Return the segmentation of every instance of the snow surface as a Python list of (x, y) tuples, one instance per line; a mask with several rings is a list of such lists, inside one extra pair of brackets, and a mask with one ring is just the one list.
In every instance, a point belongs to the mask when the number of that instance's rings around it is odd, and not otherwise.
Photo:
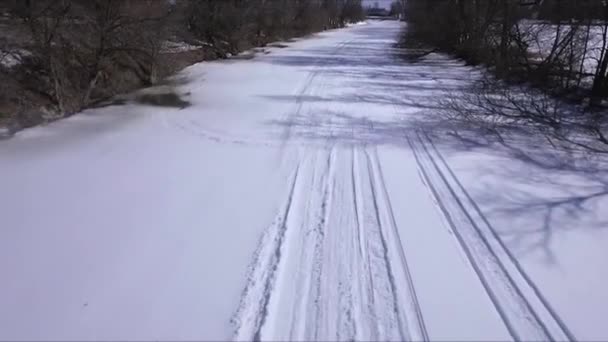
[(0, 340), (212, 340), (216, 339), (261, 340), (608, 340), (604, 318), (608, 316), (608, 244), (605, 173), (557, 166), (550, 172), (524, 158), (523, 150), (456, 141), (438, 130), (420, 124), (447, 93), (468, 82), (476, 74), (462, 63), (434, 53), (418, 61), (402, 61), (393, 45), (404, 24), (385, 20), (323, 33), (245, 60), (231, 60), (193, 65), (175, 77), (179, 93), (187, 94), (191, 107), (176, 109), (131, 104), (89, 110), (65, 120), (23, 131), (0, 144), (0, 275)]

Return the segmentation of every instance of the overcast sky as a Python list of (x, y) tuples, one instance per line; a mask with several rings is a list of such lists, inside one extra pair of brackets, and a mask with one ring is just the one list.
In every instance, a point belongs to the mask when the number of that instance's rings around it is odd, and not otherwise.
[(377, 2), (378, 4), (378, 6), (381, 7), (388, 9), (390, 9), (390, 7), (391, 3), (395, 0), (363, 0), (363, 3), (364, 7), (371, 6), (373, 7)]

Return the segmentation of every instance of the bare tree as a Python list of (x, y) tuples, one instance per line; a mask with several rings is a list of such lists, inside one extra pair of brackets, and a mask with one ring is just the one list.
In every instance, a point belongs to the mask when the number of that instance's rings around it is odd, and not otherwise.
[[(452, 118), (483, 127), (485, 131), (494, 132), (523, 128), (532, 130), (555, 142), (595, 152), (605, 152), (608, 148), (606, 115), (604, 109), (597, 107), (608, 94), (608, 4), (602, 1), (573, 1), (471, 0), (410, 0), (407, 4), (411, 24), (408, 38), (459, 56), (474, 64), (485, 64), (490, 74), (446, 104)], [(596, 59), (594, 68), (590, 70), (591, 58)], [(591, 97), (589, 103), (596, 106), (587, 106), (585, 99)]]
[[(21, 87), (22, 92), (43, 100), (32, 101), (58, 117), (70, 114), (117, 94), (154, 84), (171, 69), (162, 48), (171, 37), (203, 47), (200, 59), (193, 55), (191, 62), (206, 58), (223, 58), (255, 46), (262, 46), (272, 41), (289, 38), (331, 28), (341, 27), (350, 22), (361, 20), (364, 14), (359, 0), (131, 0), (5, 0), (0, 3), (0, 14), (10, 13), (10, 23), (26, 29), (26, 38), (19, 39), (21, 46), (17, 49), (30, 52), (20, 56), (20, 65), (6, 74)], [(0, 54), (0, 58), (10, 58), (7, 44), (3, 44)]]
[(161, 22), (165, 11), (162, 7), (155, 12), (150, 5), (126, 0), (39, 0), (26, 3), (16, 7), (15, 12), (29, 28), (34, 44), (29, 48), (32, 52), (23, 67), (29, 71), (23, 79), (27, 88), (46, 95), (58, 108), (59, 114), (69, 114), (89, 105), (97, 99), (109, 96), (124, 89), (130, 85), (121, 76), (122, 86), (116, 82), (118, 75), (127, 72), (134, 76), (129, 83), (149, 85), (156, 81), (156, 71), (155, 60), (162, 37)]

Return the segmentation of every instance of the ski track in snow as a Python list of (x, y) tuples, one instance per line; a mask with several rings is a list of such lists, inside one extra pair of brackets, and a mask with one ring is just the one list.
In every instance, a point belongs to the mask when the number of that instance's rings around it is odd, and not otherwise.
[(440, 210), (445, 216), (452, 230), (479, 279), (512, 337), (516, 341), (572, 341), (576, 340), (568, 328), (548, 302), (502, 241), (472, 198), (465, 189), (428, 135), (422, 132), (418, 132), (407, 138), (418, 163), (422, 180), (429, 188)]

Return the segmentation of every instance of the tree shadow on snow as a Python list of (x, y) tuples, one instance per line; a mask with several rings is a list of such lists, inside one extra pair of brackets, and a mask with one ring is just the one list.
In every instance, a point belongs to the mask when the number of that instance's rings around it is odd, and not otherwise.
[[(513, 252), (521, 256), (539, 252), (547, 263), (559, 263), (553, 252), (555, 234), (563, 231), (580, 230), (592, 231), (608, 227), (608, 215), (602, 216), (602, 208), (608, 208), (608, 161), (605, 157), (551, 146), (545, 139), (525, 129), (512, 129), (508, 135), (499, 137), (484, 128), (468, 125), (450, 120), (443, 114), (445, 108), (442, 99), (466, 88), (479, 73), (477, 69), (443, 55), (432, 53), (419, 57), (413, 62), (401, 57), (409, 51), (401, 47), (386, 51), (386, 41), (376, 38), (390, 36), (391, 32), (376, 33), (360, 29), (358, 39), (366, 42), (347, 43), (343, 46), (306, 51), (309, 55), (286, 55), (264, 58), (259, 62), (293, 66), (320, 74), (331, 79), (343, 79), (345, 84), (337, 94), (330, 88), (319, 94), (260, 94), (264, 98), (281, 102), (291, 102), (312, 109), (281, 121), (269, 121), (268, 125), (290, 131), (291, 135), (304, 143), (321, 144), (328, 142), (345, 145), (389, 145), (410, 149), (406, 136), (415, 132), (424, 132), (429, 135), (467, 188), (499, 235)], [(340, 111), (347, 104), (386, 106), (387, 110), (394, 110), (394, 115), (387, 117)]]

